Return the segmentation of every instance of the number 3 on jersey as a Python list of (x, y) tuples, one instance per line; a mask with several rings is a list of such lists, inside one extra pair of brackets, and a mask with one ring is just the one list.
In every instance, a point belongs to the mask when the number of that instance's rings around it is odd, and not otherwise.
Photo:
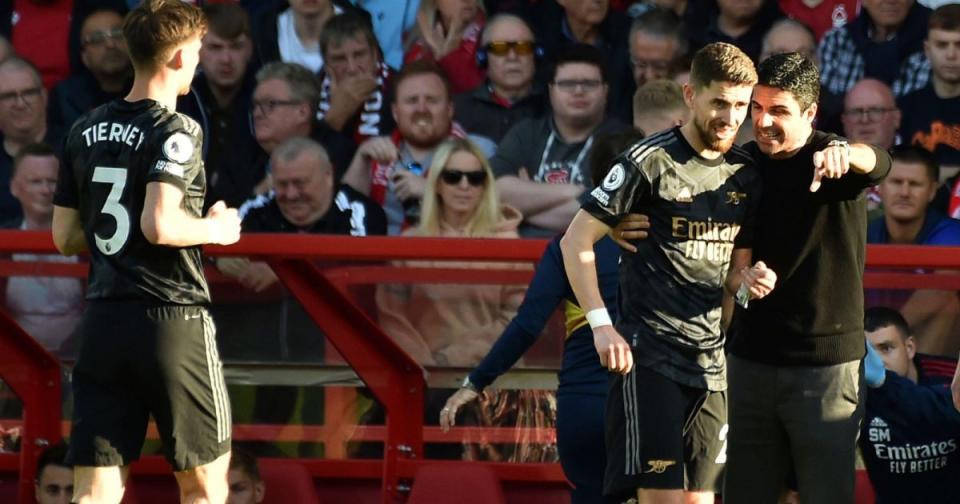
[(126, 182), (127, 170), (123, 168), (96, 166), (93, 173), (92, 182), (110, 184), (110, 190), (100, 213), (112, 216), (116, 223), (115, 230), (111, 236), (103, 238), (95, 232), (94, 235), (97, 248), (105, 255), (114, 255), (123, 247), (129, 237), (130, 229), (130, 221), (129, 212), (120, 202)]

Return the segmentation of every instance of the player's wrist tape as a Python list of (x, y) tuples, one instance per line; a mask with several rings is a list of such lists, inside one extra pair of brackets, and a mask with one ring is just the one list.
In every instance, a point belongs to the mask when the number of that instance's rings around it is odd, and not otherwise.
[(592, 330), (603, 326), (613, 326), (612, 321), (608, 311), (604, 308), (597, 308), (586, 313), (585, 317)]
[(219, 227), (216, 222), (212, 219), (208, 217), (204, 219), (207, 227), (207, 234), (208, 232), (207, 242), (213, 244), (220, 244), (222, 240), (222, 234)]

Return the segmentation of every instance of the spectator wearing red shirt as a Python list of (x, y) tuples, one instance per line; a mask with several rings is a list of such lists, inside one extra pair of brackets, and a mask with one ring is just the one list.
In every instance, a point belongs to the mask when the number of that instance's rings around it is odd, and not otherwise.
[(481, 43), (481, 36), (485, 21), (484, 6), (480, 0), (422, 0), (417, 15), (417, 24), (407, 38), (404, 63), (425, 59), (435, 61), (443, 69), (451, 83), (453, 93), (460, 93), (474, 88), (483, 81), (483, 73), (476, 61), (476, 55)]
[(791, 18), (803, 23), (813, 31), (818, 41), (831, 29), (842, 27), (857, 17), (860, 11), (860, 0), (779, 0), (779, 6), (781, 11)]

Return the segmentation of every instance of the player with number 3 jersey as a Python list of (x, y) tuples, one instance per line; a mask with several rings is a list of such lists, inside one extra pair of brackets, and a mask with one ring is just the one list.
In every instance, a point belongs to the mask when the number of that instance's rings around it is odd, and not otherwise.
[(89, 249), (90, 259), (88, 302), (81, 327), (82, 341), (72, 380), (75, 402), (68, 460), (75, 466), (73, 503), (120, 502), (127, 465), (138, 458), (151, 415), (155, 421), (167, 459), (174, 468), (182, 502), (225, 502), (231, 433), (230, 407), (215, 341), (213, 321), (206, 309), (210, 299), (202, 264), (201, 244), (231, 244), (239, 239), (240, 221), (236, 211), (218, 201), (204, 218), (202, 211), (206, 184), (201, 153), (201, 130), (193, 120), (174, 111), (177, 96), (189, 91), (207, 24), (200, 9), (179, 0), (145, 0), (125, 18), (123, 29), (136, 75), (130, 94), (95, 109), (74, 123), (67, 138), (55, 199), (53, 234), (58, 249), (67, 256)]

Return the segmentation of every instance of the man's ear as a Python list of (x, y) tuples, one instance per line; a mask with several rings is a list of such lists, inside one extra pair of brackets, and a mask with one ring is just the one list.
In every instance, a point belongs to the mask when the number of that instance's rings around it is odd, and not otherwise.
[(916, 342), (915, 338), (911, 335), (904, 340), (904, 344), (907, 352), (908, 357), (912, 360), (916, 353)]
[(171, 55), (167, 62), (167, 66), (173, 70), (178, 70), (183, 67), (183, 49), (178, 47)]
[(691, 84), (689, 82), (683, 84), (682, 88), (682, 92), (684, 100), (688, 108), (693, 109), (694, 94), (694, 90)]
[(818, 103), (814, 102), (805, 110), (802, 112), (804, 119), (808, 120), (812, 124), (817, 115), (818, 107)]

